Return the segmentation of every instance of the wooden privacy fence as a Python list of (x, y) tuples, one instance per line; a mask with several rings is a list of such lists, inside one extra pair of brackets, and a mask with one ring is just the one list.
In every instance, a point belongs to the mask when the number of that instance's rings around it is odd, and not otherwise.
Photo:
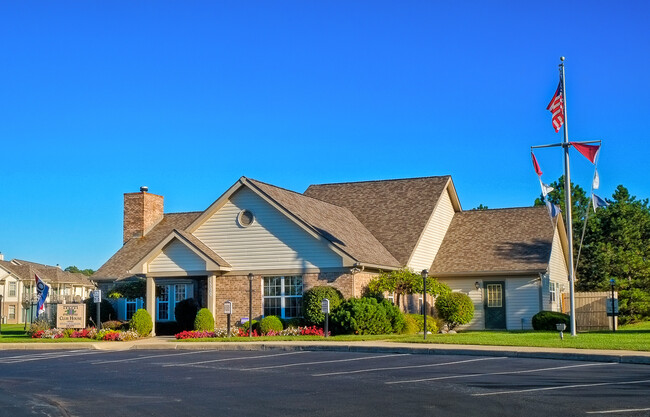
[[(611, 296), (611, 292), (606, 291), (604, 292), (575, 292), (575, 302), (577, 331), (608, 330), (612, 330), (612, 320), (611, 316), (607, 316), (607, 301)], [(570, 299), (568, 293), (562, 293), (562, 308), (564, 314), (570, 314)], [(614, 292), (614, 298), (618, 298), (617, 292)]]

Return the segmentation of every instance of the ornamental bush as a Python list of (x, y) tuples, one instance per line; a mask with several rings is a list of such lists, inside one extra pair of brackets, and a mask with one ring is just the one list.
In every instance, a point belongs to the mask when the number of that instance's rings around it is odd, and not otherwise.
[(470, 297), (464, 293), (456, 292), (445, 294), (438, 296), (435, 302), (435, 307), (439, 316), (447, 325), (449, 330), (453, 330), (456, 326), (469, 323), (472, 319), (474, 315), (474, 305)]
[(258, 331), (259, 333), (259, 322), (256, 320), (251, 320), (253, 321), (248, 321), (242, 324), (241, 325), (241, 329), (242, 327), (243, 331), (248, 332), (249, 327), (251, 324), (252, 322), (252, 327), (253, 331)]
[(341, 304), (333, 313), (331, 319), (332, 329), (335, 334), (387, 334), (402, 331), (405, 325), (405, 320), (403, 315), (396, 306), (385, 300), (379, 303), (376, 298), (368, 297), (350, 299)]
[(273, 316), (268, 316), (263, 318), (259, 323), (259, 330), (261, 334), (266, 334), (271, 331), (276, 332), (281, 332), (284, 328), (282, 322), (279, 317), (271, 315)]
[(322, 300), (326, 298), (329, 299), (330, 305), (330, 312), (333, 312), (342, 303), (344, 299), (341, 293), (336, 288), (329, 286), (317, 286), (310, 289), (303, 294), (303, 314), (307, 324), (316, 325), (323, 325), (325, 317), (321, 307)]
[(570, 316), (559, 312), (547, 311), (541, 311), (533, 316), (532, 321), (532, 325), (534, 330), (540, 330), (557, 331), (556, 324), (563, 323), (566, 325), (566, 331), (570, 331)]
[(153, 322), (151, 317), (147, 310), (143, 309), (138, 309), (132, 317), (129, 322), (129, 326), (130, 330), (137, 332), (141, 336), (146, 336), (150, 334), (153, 328)]
[(196, 317), (199, 307), (198, 303), (192, 298), (188, 298), (177, 303), (174, 312), (179, 331), (192, 330), (194, 325), (194, 321)]
[(205, 331), (214, 331), (215, 326), (213, 314), (206, 308), (201, 308), (198, 312), (194, 321), (194, 330)]
[[(420, 314), (405, 314), (406, 326), (402, 333), (414, 334), (423, 332), (424, 320), (423, 316)], [(435, 334), (439, 331), (437, 320), (431, 316), (427, 316), (427, 328), (430, 333)]]

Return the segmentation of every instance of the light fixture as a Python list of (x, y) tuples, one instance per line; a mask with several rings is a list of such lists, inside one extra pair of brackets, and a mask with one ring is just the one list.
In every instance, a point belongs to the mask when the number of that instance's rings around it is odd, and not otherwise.
[(477, 291), (480, 290), (481, 286), (480, 282), (478, 281), (475, 282), (475, 287)]

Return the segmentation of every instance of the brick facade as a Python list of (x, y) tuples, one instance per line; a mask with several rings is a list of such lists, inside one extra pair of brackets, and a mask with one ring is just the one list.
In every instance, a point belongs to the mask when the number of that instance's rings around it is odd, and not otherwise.
[(123, 243), (134, 237), (142, 237), (146, 231), (162, 219), (164, 208), (164, 197), (159, 195), (149, 193), (145, 191), (135, 193), (124, 193), (124, 200), (123, 238)]

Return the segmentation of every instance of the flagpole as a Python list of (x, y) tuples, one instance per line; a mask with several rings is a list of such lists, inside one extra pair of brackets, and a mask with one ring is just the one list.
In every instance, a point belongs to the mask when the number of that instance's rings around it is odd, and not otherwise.
[(571, 336), (576, 336), (575, 297), (575, 275), (573, 263), (573, 246), (572, 223), (572, 203), (571, 194), (572, 190), (570, 176), (569, 150), (570, 146), (568, 138), (567, 98), (564, 63), (565, 58), (561, 57), (561, 64), (559, 64), (562, 79), (564, 123), (564, 140), (563, 144), (564, 152), (565, 199), (566, 224), (568, 244), (568, 264), (570, 291), (570, 320)]

